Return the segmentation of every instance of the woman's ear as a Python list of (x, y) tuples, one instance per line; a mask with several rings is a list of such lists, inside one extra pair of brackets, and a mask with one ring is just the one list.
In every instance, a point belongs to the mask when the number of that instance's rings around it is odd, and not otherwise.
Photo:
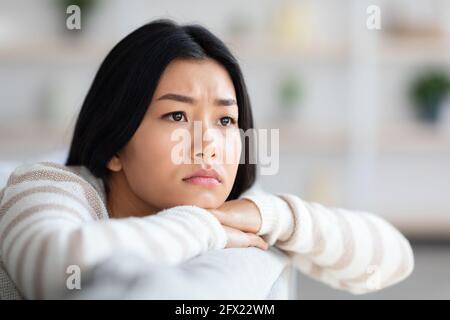
[(122, 170), (122, 166), (121, 161), (118, 155), (119, 154), (116, 154), (108, 161), (107, 166), (108, 169), (114, 172), (118, 172)]

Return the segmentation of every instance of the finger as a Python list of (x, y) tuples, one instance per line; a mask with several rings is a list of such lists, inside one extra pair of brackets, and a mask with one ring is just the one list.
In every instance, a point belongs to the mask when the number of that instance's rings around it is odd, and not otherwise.
[(248, 238), (245, 233), (242, 232), (238, 230), (227, 226), (223, 226), (223, 227), (226, 232), (227, 237), (227, 241), (226, 248), (240, 248), (247, 247), (249, 242)]
[(244, 232), (255, 232), (257, 231), (255, 227), (256, 223), (252, 217), (252, 216), (243, 212), (224, 212), (220, 210), (211, 209), (210, 211), (219, 221), (223, 225), (231, 227), (240, 230)]
[(260, 248), (264, 250), (267, 250), (269, 246), (267, 242), (265, 241), (259, 236), (252, 233), (247, 233), (248, 236), (250, 240), (250, 246), (254, 246)]

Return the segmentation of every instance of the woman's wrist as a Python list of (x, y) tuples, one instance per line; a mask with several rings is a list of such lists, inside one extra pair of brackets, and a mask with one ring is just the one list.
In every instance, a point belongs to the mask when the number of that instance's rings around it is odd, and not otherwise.
[(244, 195), (241, 199), (246, 199), (253, 202), (259, 210), (261, 217), (261, 226), (257, 234), (262, 236), (269, 235), (270, 238), (275, 237), (275, 241), (288, 239), (293, 231), (294, 220), (292, 215), (292, 211), (286, 201), (275, 195), (264, 193), (258, 193), (256, 194)]

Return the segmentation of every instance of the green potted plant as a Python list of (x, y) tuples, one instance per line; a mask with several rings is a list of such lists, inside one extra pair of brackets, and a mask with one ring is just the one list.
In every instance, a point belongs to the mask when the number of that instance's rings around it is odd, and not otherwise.
[(289, 74), (284, 76), (281, 80), (279, 84), (278, 92), (278, 96), (281, 109), (281, 116), (285, 118), (290, 118), (295, 116), (295, 112), (297, 111), (299, 102), (302, 96), (301, 84), (299, 78), (294, 74)]
[(450, 90), (450, 80), (446, 73), (439, 71), (431, 71), (417, 78), (414, 82), (411, 88), (411, 94), (417, 114), (423, 121), (430, 123), (435, 123), (438, 119), (442, 103)]

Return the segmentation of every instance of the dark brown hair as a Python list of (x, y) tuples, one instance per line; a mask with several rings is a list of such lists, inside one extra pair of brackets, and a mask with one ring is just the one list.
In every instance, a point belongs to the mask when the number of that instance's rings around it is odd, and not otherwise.
[[(103, 179), (107, 188), (107, 178), (110, 172), (106, 165), (113, 156), (126, 145), (138, 128), (151, 101), (161, 75), (170, 62), (176, 58), (213, 59), (219, 63), (228, 71), (235, 88), (239, 115), (238, 126), (245, 131), (254, 127), (250, 101), (242, 73), (237, 61), (222, 41), (201, 25), (179, 25), (169, 20), (158, 20), (142, 26), (125, 37), (110, 51), (102, 63), (85, 98), (76, 123), (66, 165), (81, 165), (87, 167), (93, 175)], [(227, 200), (236, 199), (246, 190), (252, 186), (256, 177), (256, 165), (249, 163), (249, 146), (243, 138), (243, 155), (247, 159), (241, 159), (233, 187)]]

